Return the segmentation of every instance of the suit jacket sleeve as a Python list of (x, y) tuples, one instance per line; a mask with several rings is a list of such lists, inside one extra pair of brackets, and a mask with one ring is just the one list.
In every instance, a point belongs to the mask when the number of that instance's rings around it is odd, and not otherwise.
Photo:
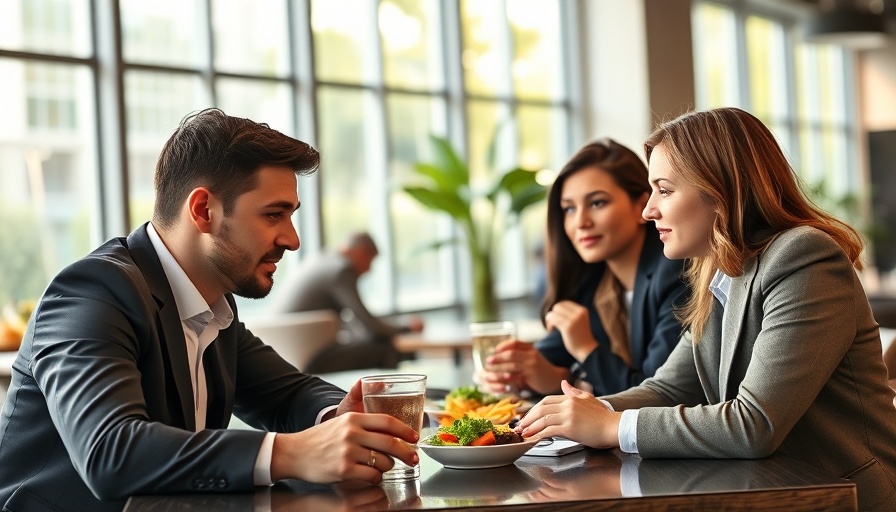
[[(681, 306), (687, 298), (689, 288), (681, 278), (682, 262), (662, 257), (659, 245), (659, 254), (654, 265), (645, 269), (639, 269), (638, 281), (644, 283), (644, 300), (634, 305), (630, 315), (630, 341), (633, 363), (631, 367), (619, 357), (611, 352), (605, 331), (595, 310), (593, 299), (595, 281), (582, 287), (575, 300), (588, 309), (591, 320), (591, 331), (600, 345), (580, 364), (586, 375), (585, 379), (594, 389), (594, 393), (600, 395), (620, 392), (637, 385), (654, 374), (665, 363), (681, 336), (681, 326), (675, 315), (675, 308)], [(559, 331), (553, 330), (536, 346), (553, 365), (569, 368), (576, 360), (567, 352)], [(592, 280), (598, 279), (601, 274), (597, 274)]]
[(607, 343), (597, 340), (604, 345), (591, 352), (582, 365), (588, 376), (587, 380), (591, 383), (597, 394), (615, 393), (636, 386), (649, 377), (653, 376), (661, 365), (665, 363), (681, 335), (681, 326), (675, 315), (675, 306), (680, 307), (686, 299), (688, 289), (681, 277), (681, 261), (669, 260), (661, 257), (652, 272), (652, 276), (647, 285), (646, 298), (641, 307), (630, 312), (630, 325), (640, 324), (642, 337), (634, 336), (635, 329), (629, 329), (632, 334), (630, 341), (634, 367), (630, 367), (621, 359), (610, 351)]
[[(164, 355), (156, 357), (165, 345), (156, 305), (140, 269), (109, 254), (101, 265), (89, 258), (76, 263), (56, 277), (36, 310), (30, 368), (48, 406), (48, 413), (77, 473), (98, 498), (108, 500), (123, 499), (133, 494), (191, 492), (206, 490), (246, 491), (253, 488), (253, 467), (264, 433), (259, 431), (207, 429), (197, 433), (173, 424), (184, 421), (178, 414), (163, 418), (150, 416), (150, 409), (166, 417), (159, 403), (178, 402), (178, 391), (162, 384), (145, 392), (146, 381), (166, 372), (176, 372), (173, 365), (186, 365), (181, 354), (160, 352)], [(236, 401), (245, 407), (254, 395), (271, 410), (282, 404), (316, 406), (315, 413), (341, 395), (331, 386), (317, 401), (310, 395), (315, 387), (326, 387), (309, 380), (291, 402), (280, 399), (290, 395), (284, 389), (297, 383), (295, 373), (285, 375), (283, 366), (250, 336), (242, 335), (231, 357), (245, 357), (235, 375), (228, 376), (238, 388)], [(311, 411), (285, 421), (294, 427), (308, 427)], [(146, 369), (145, 362), (167, 357), (167, 364)], [(242, 326), (234, 326), (218, 335), (233, 343), (224, 333)], [(270, 363), (265, 377), (261, 362)]]
[(536, 344), (536, 348), (549, 362), (555, 366), (566, 368), (570, 368), (576, 361), (566, 349), (559, 329), (551, 329), (543, 339), (539, 340)]
[[(608, 398), (611, 404), (625, 408), (640, 407), (637, 426), (637, 440), (640, 453), (646, 457), (703, 457), (756, 458), (772, 454), (806, 412), (849, 350), (856, 337), (858, 298), (854, 268), (844, 253), (830, 237), (816, 230), (798, 229), (781, 236), (756, 260), (756, 267), (732, 282), (724, 328), (708, 328), (702, 340), (693, 346), (692, 363), (686, 362), (685, 345), (680, 345), (666, 366), (639, 388)], [(693, 390), (694, 380), (699, 377), (708, 396), (726, 387), (727, 373), (718, 369), (739, 357), (745, 359), (746, 369), (732, 396), (711, 397), (707, 404), (694, 405), (682, 400), (683, 405), (672, 407), (649, 407), (657, 403), (647, 397), (686, 398)], [(718, 358), (719, 349), (736, 355)]]
[(693, 406), (705, 403), (705, 398), (694, 362), (693, 349), (690, 333), (685, 333), (675, 347), (665, 363), (657, 371), (654, 377), (646, 379), (642, 384), (621, 392), (601, 397), (610, 403), (615, 411), (648, 407), (672, 407), (681, 404), (687, 404)]

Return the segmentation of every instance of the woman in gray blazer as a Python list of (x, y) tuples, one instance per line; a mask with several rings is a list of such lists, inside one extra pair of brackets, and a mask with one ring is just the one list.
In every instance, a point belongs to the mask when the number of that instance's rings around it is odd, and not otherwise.
[(740, 109), (725, 108), (687, 114), (660, 126), (645, 142), (652, 193), (643, 215), (656, 223), (667, 258), (691, 258), (687, 273), (694, 294), (679, 315), (686, 331), (670, 357), (651, 379), (632, 389), (595, 400), (593, 396), (564, 384), (564, 395), (545, 398), (517, 426), (525, 437), (562, 435), (595, 447), (616, 447), (645, 457), (760, 458), (779, 452), (855, 482), (861, 510), (891, 510), (896, 496), (896, 411), (882, 358), (879, 331), (858, 276), (862, 244), (857, 232), (807, 201), (774, 135), (756, 118)]

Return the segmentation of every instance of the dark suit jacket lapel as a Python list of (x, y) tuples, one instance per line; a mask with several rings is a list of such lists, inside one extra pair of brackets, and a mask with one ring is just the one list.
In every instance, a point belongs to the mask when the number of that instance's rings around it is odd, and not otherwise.
[(746, 310), (752, 291), (753, 284), (758, 267), (757, 260), (756, 257), (746, 264), (743, 276), (732, 279), (721, 334), (721, 353), (719, 381), (720, 385), (720, 396), (721, 400), (727, 400), (728, 381), (732, 364), (736, 354), (742, 327), (746, 319)]
[(227, 427), (233, 400), (232, 393), (226, 393), (227, 386), (225, 379), (226, 366), (223, 359), (220, 335), (206, 350), (203, 357), (203, 363), (205, 368), (208, 399), (206, 418), (206, 427), (212, 429), (219, 429)]
[(632, 361), (643, 361), (645, 348), (644, 344), (650, 341), (645, 334), (644, 318), (638, 312), (646, 311), (647, 292), (650, 286), (657, 263), (663, 251), (663, 244), (660, 240), (653, 223), (649, 221), (646, 225), (645, 241), (640, 254), (634, 287), (630, 312), (630, 339)]
[(236, 304), (232, 296), (228, 294), (225, 298), (234, 314), (233, 322), (227, 329), (220, 331), (215, 341), (205, 350), (203, 363), (205, 368), (208, 397), (208, 405), (206, 421), (207, 428), (227, 428), (233, 409), (234, 394), (233, 390), (235, 385), (236, 377), (233, 373), (235, 369), (236, 343), (235, 338), (239, 321)]
[(162, 351), (168, 359), (167, 366), (171, 372), (171, 377), (175, 385), (184, 423), (183, 427), (188, 430), (195, 430), (195, 418), (192, 385), (182, 324), (174, 297), (166, 276), (147, 232), (147, 225), (145, 224), (128, 236), (128, 247), (133, 259), (143, 274), (158, 307), (157, 326), (162, 342)]

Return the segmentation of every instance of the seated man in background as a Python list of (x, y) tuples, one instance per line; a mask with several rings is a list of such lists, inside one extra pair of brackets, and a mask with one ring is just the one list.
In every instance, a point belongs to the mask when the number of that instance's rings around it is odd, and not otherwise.
[(352, 233), (336, 251), (325, 251), (302, 261), (299, 267), (279, 290), (269, 310), (273, 314), (320, 310), (332, 310), (340, 314), (345, 329), (352, 337), (345, 343), (336, 343), (324, 350), (303, 370), (309, 373), (321, 373), (366, 368), (396, 368), (399, 360), (399, 355), (393, 344), (393, 337), (399, 333), (418, 332), (423, 329), (423, 321), (418, 317), (411, 317), (407, 325), (395, 325), (382, 320), (370, 313), (362, 301), (358, 289), (358, 279), (369, 271), (379, 250), (369, 233)]
[[(12, 369), (11, 385), (0, 416), (0, 509), (14, 511), (121, 511), (129, 495), (247, 491), (285, 478), (323, 483), (351, 480), (378, 482), (393, 465), (391, 457), (375, 455), (374, 449), (415, 465), (419, 457), (395, 437), (416, 443), (418, 434), (401, 422), (384, 414), (364, 414), (359, 382), (348, 393), (320, 379), (300, 373), (241, 323), (233, 294), (258, 299), (270, 293), (277, 264), (286, 250), (297, 250), (300, 242), (290, 217), (299, 206), (296, 175), (314, 173), (320, 160), (316, 149), (261, 124), (211, 109), (187, 117), (162, 149), (155, 173), (156, 199), (152, 219), (126, 237), (114, 238), (62, 271), (52, 280), (33, 314)], [(232, 413), (257, 430), (227, 430)]]

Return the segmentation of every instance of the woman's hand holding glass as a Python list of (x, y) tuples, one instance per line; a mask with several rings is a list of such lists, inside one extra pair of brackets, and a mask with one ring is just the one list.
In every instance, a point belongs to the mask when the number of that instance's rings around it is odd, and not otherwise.
[(583, 306), (573, 301), (566, 300), (556, 303), (547, 314), (545, 318), (546, 327), (550, 330), (555, 328), (560, 331), (566, 349), (580, 364), (597, 348), (598, 344), (591, 331), (589, 310)]
[(495, 353), (487, 358), (487, 368), (479, 376), (480, 386), (490, 393), (499, 394), (505, 393), (509, 389), (528, 389), (540, 394), (556, 393), (560, 390), (559, 383), (569, 376), (569, 371), (564, 368), (554, 366), (537, 350), (533, 344), (516, 340), (502, 342), (496, 349)]
[(535, 437), (539, 438), (556, 436), (568, 438), (593, 448), (610, 448), (618, 446), (618, 432), (621, 413), (611, 411), (591, 394), (574, 387), (564, 380), (561, 384), (563, 395), (548, 396), (535, 405), (518, 423), (515, 430), (525, 438)]

